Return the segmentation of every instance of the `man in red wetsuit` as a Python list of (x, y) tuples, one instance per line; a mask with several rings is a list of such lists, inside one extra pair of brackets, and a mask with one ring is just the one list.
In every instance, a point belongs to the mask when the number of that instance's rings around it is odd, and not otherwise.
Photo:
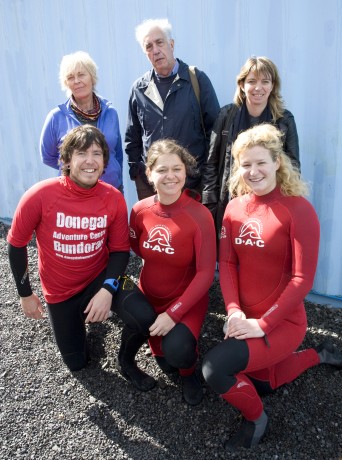
[(228, 204), (224, 216), (221, 236), (219, 262), (221, 287), (228, 315), (224, 341), (208, 352), (203, 361), (203, 375), (212, 388), (242, 413), (245, 419), (242, 428), (224, 446), (231, 451), (239, 447), (251, 447), (256, 445), (265, 433), (268, 421), (260, 396), (290, 382), (307, 369), (320, 363), (328, 363), (342, 368), (342, 354), (337, 351), (330, 342), (325, 342), (316, 348), (297, 351), (306, 334), (307, 321), (303, 300), (312, 287), (317, 263), (319, 242), (319, 221), (312, 205), (303, 196), (307, 188), (300, 178), (299, 172), (294, 168), (282, 149), (281, 133), (274, 127), (266, 124), (254, 127), (239, 135), (233, 147), (234, 168), (230, 183), (230, 192), (235, 198)]
[[(198, 358), (197, 343), (208, 305), (208, 292), (214, 277), (216, 250), (214, 222), (209, 211), (199, 201), (199, 194), (183, 189), (187, 173), (191, 173), (196, 161), (186, 150), (171, 139), (154, 142), (149, 150), (147, 160), (147, 172), (149, 180), (155, 187), (157, 194), (136, 203), (132, 210), (130, 220), (130, 240), (133, 251), (144, 260), (139, 286), (154, 309), (149, 326), (149, 344), (160, 367), (166, 372), (180, 372), (183, 388), (183, 397), (188, 404), (195, 405), (202, 401), (203, 391), (195, 372), (195, 366)], [(143, 379), (131, 379), (132, 383), (140, 389)], [(119, 361), (124, 366), (123, 358), (119, 352)], [(136, 311), (141, 313), (142, 309), (137, 307)]]
[(72, 370), (78, 370), (86, 365), (88, 358), (85, 323), (106, 320), (110, 314), (113, 295), (117, 291), (119, 277), (123, 275), (129, 259), (129, 250), (127, 208), (122, 194), (113, 187), (99, 180), (108, 162), (108, 147), (102, 133), (96, 128), (89, 125), (82, 125), (71, 131), (66, 137), (61, 148), (62, 176), (40, 182), (29, 189), (23, 196), (17, 208), (8, 237), (10, 262), (24, 314), (30, 318), (39, 319), (43, 317), (44, 309), (39, 298), (31, 289), (28, 272), (27, 245), (35, 231), (37, 241), (40, 279), (56, 341), (65, 363)]

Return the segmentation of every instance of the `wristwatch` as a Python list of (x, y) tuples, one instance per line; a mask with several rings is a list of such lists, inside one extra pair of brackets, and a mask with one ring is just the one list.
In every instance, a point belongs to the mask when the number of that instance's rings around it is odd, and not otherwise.
[(117, 279), (113, 278), (111, 279), (107, 279), (104, 281), (103, 288), (105, 289), (113, 295), (116, 293), (119, 287), (119, 281), (120, 277)]

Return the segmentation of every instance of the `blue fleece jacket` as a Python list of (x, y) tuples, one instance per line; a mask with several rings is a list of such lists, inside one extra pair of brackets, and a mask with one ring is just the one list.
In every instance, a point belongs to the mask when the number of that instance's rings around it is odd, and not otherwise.
[[(70, 98), (66, 103), (62, 104), (50, 111), (46, 118), (41, 134), (40, 141), (40, 153), (43, 163), (56, 169), (59, 169), (58, 161), (59, 155), (59, 148), (66, 134), (72, 129), (81, 124), (70, 107)], [(98, 95), (101, 106), (101, 113), (97, 121), (97, 127), (104, 135), (109, 147), (109, 162), (107, 167), (101, 178), (104, 181), (112, 185), (116, 188), (122, 188), (122, 167), (123, 155), (121, 137), (119, 127), (119, 122), (117, 113), (111, 102)]]

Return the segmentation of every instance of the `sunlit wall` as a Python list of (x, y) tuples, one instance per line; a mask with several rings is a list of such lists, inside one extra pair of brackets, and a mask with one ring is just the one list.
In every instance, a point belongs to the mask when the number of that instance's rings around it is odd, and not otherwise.
[[(207, 73), (213, 82), (221, 105), (232, 101), (235, 85), (235, 77), (246, 58), (251, 55), (267, 55), (278, 65), (282, 79), (282, 91), (287, 107), (295, 116), (299, 133), (303, 176), (311, 183), (312, 191), (310, 198), (320, 217), (322, 232), (319, 264), (314, 289), (324, 295), (342, 295), (342, 253), (340, 244), (342, 221), (342, 182), (339, 178), (342, 171), (342, 93), (341, 84), (342, 62), (342, 2), (338, 0), (222, 0), (57, 0), (0, 0), (0, 69), (2, 106), (0, 112), (0, 217), (10, 219), (23, 192), (36, 182), (55, 174), (53, 170), (41, 164), (38, 149), (40, 130), (49, 110), (66, 99), (58, 84), (59, 63), (63, 55), (78, 50), (87, 50), (99, 66), (98, 93), (112, 101), (118, 110), (122, 134), (124, 135), (129, 90), (133, 81), (150, 67), (134, 36), (134, 27), (146, 18), (168, 17), (173, 25), (176, 55), (189, 64), (196, 65)], [(136, 200), (135, 188), (129, 180), (125, 163), (125, 194), (129, 209)]]

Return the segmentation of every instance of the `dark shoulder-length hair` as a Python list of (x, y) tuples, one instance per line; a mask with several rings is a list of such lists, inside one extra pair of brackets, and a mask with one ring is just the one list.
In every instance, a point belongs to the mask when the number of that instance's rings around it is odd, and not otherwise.
[(60, 148), (59, 164), (61, 165), (61, 171), (63, 175), (69, 176), (70, 172), (69, 165), (73, 154), (75, 150), (86, 150), (94, 143), (100, 147), (103, 153), (104, 167), (105, 169), (108, 164), (109, 158), (109, 149), (107, 143), (103, 134), (100, 130), (93, 126), (88, 124), (81, 125), (73, 129), (66, 135)]

